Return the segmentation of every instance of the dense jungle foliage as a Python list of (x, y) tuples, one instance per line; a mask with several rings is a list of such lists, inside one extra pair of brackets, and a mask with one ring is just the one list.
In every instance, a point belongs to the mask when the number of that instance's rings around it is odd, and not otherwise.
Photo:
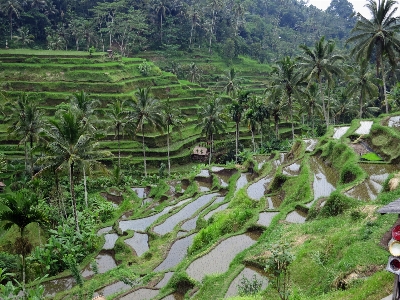
[(292, 55), (299, 51), (296, 45), (305, 44), (309, 45), (321, 36), (342, 41), (347, 37), (356, 20), (352, 5), (346, 0), (334, 0), (328, 9), (324, 12), (313, 6), (307, 6), (305, 0), (248, 0), (244, 1), (232, 0), (203, 0), (199, 1), (181, 0), (149, 0), (145, 1), (129, 0), (107, 1), (75, 0), (71, 1), (55, 0), (12, 0), (0, 2), (0, 45), (14, 48), (19, 46), (43, 49), (66, 49), (87, 50), (91, 47), (103, 50), (114, 48), (124, 55), (129, 55), (145, 50), (186, 50), (200, 48), (225, 52), (233, 56), (241, 54), (248, 55), (261, 61), (275, 59), (282, 55)]

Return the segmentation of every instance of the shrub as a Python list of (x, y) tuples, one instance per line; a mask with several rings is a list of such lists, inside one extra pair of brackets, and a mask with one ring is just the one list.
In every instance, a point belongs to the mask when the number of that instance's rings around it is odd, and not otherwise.
[(250, 281), (249, 279), (248, 279), (243, 275), (238, 286), (238, 291), (240, 296), (254, 295), (260, 292), (262, 287), (263, 282), (262, 280), (258, 280), (255, 274), (254, 274)]
[(336, 216), (341, 214), (346, 210), (356, 205), (356, 201), (344, 195), (337, 191), (336, 191), (331, 194), (323, 207), (318, 215), (327, 217)]
[(168, 285), (168, 286), (172, 288), (179, 293), (184, 294), (195, 286), (195, 284), (194, 280), (189, 277), (185, 272), (178, 272), (173, 275), (173, 276)]

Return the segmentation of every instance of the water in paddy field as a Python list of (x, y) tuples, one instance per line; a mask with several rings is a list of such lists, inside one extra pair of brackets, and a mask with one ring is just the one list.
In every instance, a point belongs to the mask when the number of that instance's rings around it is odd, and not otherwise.
[(307, 215), (307, 213), (297, 210), (295, 210), (288, 214), (285, 220), (288, 222), (293, 223), (304, 223), (306, 219)]
[(118, 238), (118, 235), (116, 234), (105, 234), (104, 239), (105, 237), (105, 243), (102, 249), (106, 250), (110, 250), (113, 249)]
[(361, 134), (359, 135), (365, 134), (369, 134), (372, 126), (373, 125), (373, 121), (360, 121), (360, 127), (354, 132), (357, 134)]
[(127, 291), (132, 288), (131, 286), (121, 281), (119, 281), (112, 284), (98, 290), (94, 293), (93, 297), (96, 297), (101, 295), (105, 297), (109, 296), (116, 293), (120, 293), (124, 291)]
[(118, 299), (123, 300), (149, 300), (153, 298), (159, 294), (159, 290), (145, 288), (141, 288)]
[(173, 206), (169, 206), (165, 208), (160, 212), (154, 215), (145, 218), (130, 220), (124, 220), (119, 222), (119, 227), (123, 233), (125, 230), (144, 231), (161, 216), (166, 214), (167, 213), (171, 210), (184, 204), (191, 200), (190, 198), (181, 201)]
[(249, 173), (242, 173), (238, 180), (237, 179), (236, 186), (236, 192), (240, 189), (244, 187), (250, 180), (250, 178), (253, 176)]
[(396, 117), (391, 117), (388, 122), (388, 126), (391, 127), (400, 127), (400, 116), (394, 116)]
[(272, 180), (273, 179), (273, 175), (269, 175), (264, 178), (261, 179), (255, 183), (251, 184), (247, 189), (247, 193), (250, 198), (254, 200), (259, 200), (264, 196), (265, 192), (267, 189), (269, 184)]
[(76, 285), (76, 283), (75, 279), (71, 276), (67, 277), (44, 282), (42, 284), (44, 288), (44, 295), (48, 297), (50, 297), (54, 296), (58, 293), (67, 290), (71, 289), (72, 287)]
[(299, 175), (300, 171), (300, 164), (298, 163), (294, 163), (282, 169), (282, 173), (285, 175), (290, 176), (295, 176)]
[(258, 282), (262, 281), (262, 285), (261, 290), (263, 290), (267, 287), (268, 283), (267, 274), (263, 271), (257, 268), (253, 267), (245, 267), (242, 271), (231, 283), (226, 294), (225, 293), (225, 298), (231, 297), (239, 295), (238, 287), (240, 284), (243, 277), (244, 277), (250, 281), (252, 281), (254, 277), (253, 278), (254, 275)]
[(316, 146), (318, 142), (318, 140), (316, 139), (305, 139), (304, 141), (306, 144), (306, 150), (304, 151), (308, 152), (312, 152), (314, 151)]
[(338, 127), (334, 128), (334, 132), (333, 137), (335, 139), (340, 139), (347, 131), (350, 127), (349, 126), (346, 126), (342, 127)]
[(171, 247), (170, 251), (169, 251), (167, 256), (163, 262), (158, 266), (154, 269), (155, 272), (164, 271), (173, 267), (174, 267), (180, 263), (187, 254), (187, 249), (189, 248), (193, 241), (195, 234), (193, 234), (183, 238), (179, 239), (174, 242)]
[(174, 273), (175, 272), (168, 272), (166, 273), (165, 273), (163, 278), (160, 281), (155, 287), (160, 289), (164, 287), (169, 281), (172, 277)]
[(191, 217), (196, 211), (210, 202), (215, 196), (220, 195), (217, 193), (211, 193), (213, 194), (208, 194), (200, 196), (200, 197), (187, 205), (179, 211), (171, 216), (167, 219), (161, 224), (154, 227), (153, 231), (158, 234), (163, 235), (167, 233), (172, 231), (177, 224), (182, 221)]
[(209, 212), (204, 216), (204, 218), (207, 222), (211, 217), (211, 216), (217, 212), (225, 210), (229, 205), (229, 203), (225, 203), (227, 204), (224, 204)]
[(132, 189), (138, 196), (138, 197), (142, 199), (146, 197), (147, 196), (146, 189), (147, 188), (139, 187), (133, 187)]
[(365, 170), (369, 177), (362, 182), (345, 193), (348, 196), (360, 200), (366, 201), (375, 200), (382, 189), (382, 185), (388, 177), (390, 173), (397, 172), (400, 168), (394, 165), (388, 164), (363, 164), (365, 163), (359, 165)]
[(141, 256), (144, 253), (149, 250), (148, 239), (148, 235), (146, 234), (135, 232), (133, 237), (129, 239), (125, 239), (124, 242), (128, 245), (133, 249), (134, 249), (137, 255), (137, 256)]
[(279, 212), (263, 212), (259, 214), (259, 218), (257, 222), (257, 224), (263, 226), (268, 227), (270, 224), (272, 220), (278, 213)]
[[(116, 267), (117, 266), (115, 261), (113, 257), (109, 254), (100, 252), (100, 253), (95, 259), (97, 266), (99, 275), (100, 274), (104, 273)], [(90, 263), (82, 272), (82, 276), (85, 278), (89, 277), (95, 274), (91, 267)]]
[(251, 238), (249, 234), (241, 234), (243, 235), (234, 236), (227, 239), (223, 241), (219, 244), (207, 254), (197, 259), (190, 264), (186, 271), (189, 276), (198, 281), (201, 281), (205, 275), (209, 274), (220, 273), (225, 273), (228, 269), (230, 264), (236, 255), (253, 245), (256, 241)]
[(314, 200), (307, 204), (307, 207), (311, 207), (315, 200), (321, 197), (328, 197), (332, 192), (336, 190), (336, 186), (339, 180), (339, 174), (332, 168), (328, 166), (324, 163), (322, 159), (312, 156), (314, 157), (310, 157), (310, 168), (314, 178), (313, 182), (313, 186)]

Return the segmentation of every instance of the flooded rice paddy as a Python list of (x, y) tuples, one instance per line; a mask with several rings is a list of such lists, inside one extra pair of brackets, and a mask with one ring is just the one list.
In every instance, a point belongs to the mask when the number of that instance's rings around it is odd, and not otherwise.
[(251, 184), (247, 189), (247, 193), (250, 198), (254, 200), (260, 200), (264, 195), (267, 189), (270, 182), (271, 182), (273, 178), (272, 176), (268, 176), (259, 180), (255, 183)]
[(174, 273), (175, 272), (166, 272), (164, 275), (164, 276), (158, 283), (155, 287), (155, 288), (159, 288), (160, 289), (164, 287), (169, 281), (172, 277)]
[(197, 259), (190, 264), (186, 271), (188, 275), (196, 280), (201, 281), (206, 274), (224, 273), (227, 271), (231, 262), (236, 255), (253, 245), (256, 241), (246, 234), (241, 234), (243, 235), (234, 236), (227, 239), (223, 241), (219, 244), (207, 254)]
[(103, 247), (104, 250), (109, 250), (113, 249), (118, 238), (118, 235), (116, 234), (106, 234), (104, 235), (105, 241), (105, 243)]
[(250, 281), (252, 281), (254, 277), (258, 280), (256, 281), (262, 282), (262, 286), (261, 288), (262, 290), (266, 288), (268, 284), (268, 279), (267, 281), (266, 273), (259, 269), (252, 267), (245, 267), (242, 271), (231, 283), (226, 294), (225, 293), (225, 298), (236, 296), (239, 294), (238, 287), (241, 283), (241, 281), (243, 277), (249, 280)]
[[(100, 253), (95, 259), (97, 265), (98, 273), (101, 274), (106, 272), (116, 267), (117, 266), (115, 261), (113, 257), (109, 254), (104, 252), (100, 252)], [(82, 276), (85, 278), (89, 277), (95, 274), (90, 264), (82, 271)]]
[(125, 291), (127, 291), (132, 288), (131, 286), (121, 281), (119, 281), (114, 283), (96, 291), (93, 296), (95, 297), (101, 295), (105, 296), (106, 297), (117, 293), (121, 293)]
[(355, 199), (367, 201), (376, 199), (379, 193), (382, 189), (382, 185), (388, 177), (390, 173), (398, 171), (398, 169), (396, 166), (388, 164), (359, 164), (366, 172), (369, 177), (362, 182), (345, 193), (348, 196), (355, 198)]
[(334, 132), (333, 137), (335, 139), (340, 139), (347, 131), (350, 127), (349, 126), (346, 126), (342, 127), (338, 127), (334, 128)]
[(200, 197), (187, 205), (179, 211), (171, 216), (167, 219), (161, 224), (154, 227), (153, 231), (158, 234), (163, 235), (167, 233), (172, 231), (175, 226), (180, 222), (191, 217), (196, 211), (210, 202), (213, 198), (220, 194), (214, 193), (210, 194), (200, 196)]
[(128, 245), (133, 249), (134, 249), (137, 255), (137, 256), (141, 256), (144, 253), (149, 250), (148, 240), (148, 236), (149, 235), (136, 232), (135, 232), (133, 237), (129, 239), (126, 239), (124, 242)]
[(268, 227), (270, 224), (272, 220), (278, 213), (279, 212), (263, 212), (259, 214), (259, 218), (257, 222), (257, 224), (263, 226)]
[(360, 121), (360, 127), (354, 132), (357, 134), (363, 135), (364, 134), (369, 134), (372, 126), (373, 125), (373, 121)]
[(170, 251), (169, 251), (167, 256), (163, 262), (158, 266), (154, 269), (155, 272), (164, 271), (176, 266), (176, 265), (180, 263), (186, 255), (187, 253), (187, 249), (189, 248), (193, 241), (195, 235), (193, 234), (183, 238), (182, 238), (174, 242), (171, 247)]
[(226, 210), (229, 205), (229, 203), (226, 203), (211, 211), (204, 216), (204, 218), (207, 222), (210, 219), (212, 215), (220, 211)]
[(305, 222), (306, 221), (307, 213), (297, 210), (294, 211), (288, 214), (285, 220), (288, 222), (293, 223), (300, 223), (300, 224)]
[(157, 290), (145, 288), (141, 288), (143, 289), (139, 289), (120, 298), (118, 299), (123, 300), (149, 300), (158, 295), (159, 293), (159, 291)]
[(295, 176), (299, 175), (300, 171), (300, 164), (298, 163), (294, 163), (282, 169), (282, 173), (285, 175), (290, 176)]

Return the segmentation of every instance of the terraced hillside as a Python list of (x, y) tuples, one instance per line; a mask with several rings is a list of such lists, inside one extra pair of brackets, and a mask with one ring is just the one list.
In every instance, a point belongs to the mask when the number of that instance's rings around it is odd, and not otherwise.
[[(9, 51), (2, 50), (0, 54), (0, 88), (7, 99), (15, 99), (24, 92), (35, 97), (47, 116), (52, 116), (60, 104), (66, 101), (75, 93), (83, 90), (93, 98), (100, 100), (99, 114), (104, 117), (107, 104), (118, 99), (124, 100), (132, 97), (137, 88), (150, 86), (154, 96), (162, 101), (169, 98), (172, 104), (180, 108), (187, 117), (180, 133), (172, 131), (171, 156), (172, 163), (189, 163), (192, 145), (202, 140), (199, 129), (195, 129), (198, 108), (207, 96), (207, 91), (222, 92), (224, 88), (225, 75), (229, 69), (221, 59), (196, 56), (180, 59), (180, 65), (188, 64), (194, 59), (202, 71), (202, 85), (179, 79), (172, 73), (163, 71), (153, 63), (143, 61), (152, 60), (165, 70), (169, 61), (156, 53), (142, 53), (140, 58), (109, 58), (107, 54), (96, 53), (91, 56), (85, 52), (15, 50)], [(268, 65), (260, 65), (253, 61), (241, 59), (235, 67), (242, 87), (251, 91), (260, 92), (264, 90), (268, 73), (270, 69)], [(150, 166), (157, 169), (161, 161), (166, 160), (166, 133), (155, 132), (150, 128), (145, 128), (145, 143), (148, 148), (147, 153)], [(122, 162), (137, 163), (142, 161), (141, 138), (125, 135), (121, 143)], [(1, 150), (11, 159), (20, 160), (23, 156), (23, 147), (18, 147), (18, 141), (7, 135), (7, 125), (1, 122), (0, 127)], [(109, 136), (101, 142), (101, 147), (117, 154), (117, 143), (115, 143), (113, 133), (109, 132)], [(234, 140), (234, 124), (232, 123), (223, 136), (217, 137), (225, 140)], [(241, 141), (250, 144), (250, 134), (246, 126), (242, 126)], [(146, 65), (147, 70), (142, 73), (138, 67)], [(230, 98), (226, 98), (226, 104)]]
[[(162, 101), (169, 97), (174, 104), (182, 108), (182, 112), (189, 116), (189, 123), (183, 133), (184, 138), (173, 134), (172, 138), (171, 153), (173, 159), (180, 160), (184, 157), (188, 157), (189, 152), (188, 148), (199, 139), (198, 131), (193, 130), (193, 126), (189, 126), (192, 121), (190, 117), (195, 115), (197, 105), (206, 93), (205, 89), (196, 84), (179, 81), (175, 75), (162, 71), (151, 63), (147, 64), (148, 69), (145, 75), (138, 69), (143, 62), (143, 58), (109, 58), (101, 54), (94, 54), (91, 58), (86, 52), (71, 52), (39, 51), (26, 53), (12, 50), (13, 52), (4, 51), (0, 53), (0, 75), (1, 87), (6, 98), (13, 99), (25, 92), (36, 97), (45, 113), (49, 116), (53, 115), (58, 105), (65, 101), (74, 93), (83, 90), (93, 98), (100, 101), (100, 115), (104, 115), (107, 104), (116, 99), (130, 99), (137, 88), (151, 86), (153, 95)], [(145, 141), (148, 148), (149, 159), (158, 161), (165, 156), (166, 149), (166, 135), (157, 133), (147, 130)], [(2, 141), (2, 149), (9, 158), (17, 158), (23, 155), (22, 147), (17, 148), (17, 142), (10, 139), (6, 132), (6, 124), (0, 124), (0, 137)], [(132, 163), (136, 159), (140, 162), (141, 144), (132, 140), (131, 136), (125, 136), (121, 146), (123, 150), (122, 155)], [(102, 142), (102, 147), (117, 153), (111, 132), (107, 139)]]

